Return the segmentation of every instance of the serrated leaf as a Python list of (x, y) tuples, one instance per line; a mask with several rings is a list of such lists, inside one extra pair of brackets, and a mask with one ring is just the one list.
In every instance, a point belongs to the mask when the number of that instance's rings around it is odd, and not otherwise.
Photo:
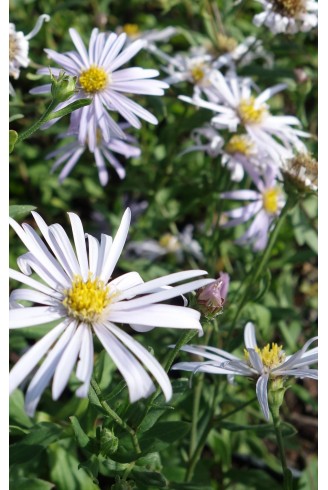
[(10, 217), (16, 220), (20, 220), (24, 218), (25, 216), (29, 215), (31, 211), (35, 210), (36, 208), (35, 206), (27, 205), (10, 205), (9, 208), (9, 213)]

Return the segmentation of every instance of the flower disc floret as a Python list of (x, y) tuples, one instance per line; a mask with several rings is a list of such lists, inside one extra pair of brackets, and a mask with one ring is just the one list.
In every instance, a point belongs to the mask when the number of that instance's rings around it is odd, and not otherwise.
[(86, 70), (82, 71), (81, 75), (79, 77), (79, 82), (81, 86), (85, 92), (93, 94), (103, 90), (107, 86), (109, 81), (109, 77), (103, 67), (92, 66)]
[[(255, 349), (262, 361), (264, 367), (270, 370), (277, 367), (285, 361), (285, 354), (283, 350), (283, 346), (280, 346), (276, 343), (271, 343), (271, 348), (269, 343), (261, 349), (257, 347)], [(249, 353), (247, 349), (245, 349), (245, 357), (248, 362), (249, 360)]]
[(256, 124), (261, 123), (266, 112), (266, 107), (262, 104), (257, 106), (255, 98), (251, 96), (247, 99), (242, 99), (239, 105), (238, 109), (239, 115), (244, 125), (245, 124)]
[(195, 65), (191, 70), (191, 75), (195, 83), (199, 83), (200, 82), (204, 79), (205, 75), (203, 64), (197, 64), (199, 65)]
[(263, 199), (263, 206), (266, 212), (270, 214), (275, 214), (278, 212), (279, 208), (279, 203), (280, 189), (279, 189), (275, 187), (274, 188), (270, 188), (265, 190), (262, 195)]
[(306, 12), (306, 9), (304, 5), (304, 1), (302, 0), (273, 0), (273, 10), (283, 15), (289, 16), (290, 17), (294, 17), (299, 14), (302, 13)]
[(73, 281), (71, 288), (64, 291), (65, 297), (62, 304), (67, 308), (69, 315), (83, 322), (92, 323), (98, 320), (105, 309), (110, 303), (113, 295), (111, 295), (109, 286), (106, 286), (102, 280), (89, 278), (85, 283), (81, 276), (76, 276)]
[(230, 154), (240, 153), (246, 156), (250, 156), (254, 147), (254, 145), (250, 140), (250, 138), (246, 135), (235, 135), (230, 138), (230, 139), (225, 146), (225, 151)]

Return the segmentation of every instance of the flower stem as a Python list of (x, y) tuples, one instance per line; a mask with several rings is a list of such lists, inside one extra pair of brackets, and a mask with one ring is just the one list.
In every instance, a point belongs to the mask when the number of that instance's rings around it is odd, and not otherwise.
[(38, 130), (45, 121), (51, 112), (53, 112), (57, 105), (58, 105), (58, 101), (53, 100), (48, 107), (45, 112), (41, 117), (40, 119), (27, 129), (19, 134), (16, 144), (24, 140), (32, 135), (32, 134)]
[(283, 438), (280, 426), (281, 422), (279, 414), (279, 409), (277, 410), (271, 410), (276, 437), (278, 446), (279, 454), (280, 459), (283, 473), (284, 481), (283, 486), (283, 490), (293, 490), (292, 477), (292, 472), (288, 469), (286, 459), (283, 441)]
[(139, 455), (141, 452), (136, 432), (109, 406), (107, 402), (102, 399), (102, 393), (100, 388), (98, 384), (93, 377), (91, 380), (91, 386), (95, 393), (97, 397), (99, 402), (103, 408), (112, 419), (123, 429), (130, 434), (135, 451)]
[(289, 196), (284, 207), (281, 212), (277, 220), (266, 247), (259, 261), (255, 262), (254, 266), (248, 275), (243, 285), (240, 297), (236, 307), (236, 313), (232, 321), (228, 331), (227, 340), (229, 343), (233, 331), (243, 308), (248, 301), (251, 290), (251, 285), (257, 282), (261, 277), (269, 259), (274, 245), (279, 234), (281, 228), (288, 213), (296, 204), (295, 199)]

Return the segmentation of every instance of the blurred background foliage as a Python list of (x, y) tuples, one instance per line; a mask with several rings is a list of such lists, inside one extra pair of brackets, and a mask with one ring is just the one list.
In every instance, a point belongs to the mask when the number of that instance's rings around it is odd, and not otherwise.
[[(95, 373), (106, 399), (131, 426), (138, 427), (143, 455), (130, 469), (133, 449), (129, 438), (117, 428), (94, 400), (76, 399), (68, 387), (59, 401), (53, 402), (48, 388), (41, 400), (35, 419), (31, 420), (24, 412), (22, 391), (17, 390), (10, 399), (11, 435), (11, 489), (40, 490), (55, 488), (62, 490), (117, 489), (121, 488), (190, 490), (225, 489), (245, 490), (280, 489), (282, 484), (274, 434), (269, 424), (264, 424), (255, 395), (255, 386), (248, 379), (239, 379), (231, 386), (218, 377), (195, 375), (191, 384), (176, 371), (171, 373), (175, 396), (168, 405), (160, 394), (149, 408), (147, 399), (129, 406), (126, 389), (113, 363), (96, 343)], [(68, 178), (60, 185), (57, 173), (50, 173), (52, 162), (45, 156), (61, 144), (56, 137), (68, 127), (68, 117), (17, 146), (10, 159), (10, 205), (33, 205), (48, 223), (59, 222), (68, 230), (67, 211), (74, 211), (82, 218), (85, 231), (95, 235), (115, 233), (126, 205), (131, 207), (133, 219), (128, 241), (161, 240), (167, 233), (176, 236), (188, 225), (193, 225), (193, 237), (201, 246), (205, 260), (199, 260), (187, 250), (182, 257), (170, 252), (154, 261), (126, 254), (119, 262), (120, 272), (135, 270), (146, 280), (162, 274), (195, 267), (203, 268), (214, 278), (223, 270), (231, 275), (231, 285), (224, 311), (214, 322), (204, 324), (205, 337), (210, 344), (225, 348), (224, 336), (235, 314), (235, 303), (239, 288), (254, 263), (254, 253), (233, 243), (241, 230), (219, 230), (220, 213), (229, 205), (218, 199), (220, 192), (250, 183), (233, 184), (218, 160), (199, 152), (180, 155), (181, 151), (191, 145), (190, 131), (210, 119), (208, 111), (196, 109), (177, 99), (180, 94), (192, 94), (192, 86), (183, 83), (167, 89), (165, 97), (135, 97), (136, 101), (156, 115), (160, 123), (156, 127), (143, 122), (141, 130), (129, 131), (138, 139), (142, 152), (140, 157), (124, 162), (127, 174), (122, 182), (110, 168), (110, 181), (104, 189), (99, 185), (96, 167), (89, 153), (84, 154)], [(47, 47), (62, 52), (73, 49), (67, 29), (75, 27), (87, 43), (93, 27), (114, 31), (125, 24), (137, 24), (141, 31), (176, 26), (180, 32), (161, 47), (170, 54), (187, 51), (191, 45), (212, 41), (209, 2), (201, 0), (116, 1), (100, 0), (10, 0), (10, 21), (26, 34), (32, 29), (39, 15), (47, 12), (52, 18), (30, 42), (30, 65), (13, 84), (17, 95), (10, 101), (11, 128), (20, 132), (42, 115), (49, 101), (46, 96), (29, 95), (29, 90), (44, 82), (35, 70), (50, 63), (42, 49)], [(257, 328), (259, 345), (276, 340), (284, 345), (288, 354), (300, 348), (317, 330), (317, 198), (311, 196), (304, 199), (286, 220), (273, 251), (266, 281), (252, 285), (252, 299), (242, 311), (233, 334), (232, 345), (236, 353), (242, 353), (243, 326), (252, 320)], [(289, 88), (273, 98), (271, 106), (274, 113), (296, 115), (313, 137), (308, 140), (308, 149), (316, 155), (317, 113), (317, 32), (273, 36), (264, 28), (255, 28), (251, 18), (260, 9), (255, 1), (243, 1), (234, 7), (232, 0), (216, 1), (219, 8), (225, 32), (240, 42), (250, 34), (262, 39), (264, 48), (274, 56), (274, 67), (268, 69), (260, 58), (237, 72), (242, 76), (251, 76), (261, 90), (280, 82), (286, 82)], [(288, 463), (294, 469), (295, 489), (306, 490), (316, 489), (317, 385), (311, 380), (297, 380), (287, 392), (283, 408), (284, 432)], [(195, 391), (201, 386), (199, 435), (210, 419), (213, 425), (191, 483), (184, 482), (188, 459), (192, 407)], [(168, 354), (167, 346), (176, 343), (180, 335), (176, 330), (158, 329), (137, 338), (153, 351), (159, 361), (164, 362)], [(24, 350), (45, 332), (50, 326), (15, 330), (11, 336), (11, 362), (15, 362)], [(143, 50), (132, 60), (133, 65), (161, 69), (161, 62)], [(10, 236), (10, 265), (16, 269), (16, 258), (26, 250), (13, 232)], [(252, 400), (244, 409), (230, 415), (236, 408)], [(34, 224), (30, 214), (18, 219)], [(204, 338), (193, 338), (193, 342), (204, 344)], [(72, 376), (70, 389), (77, 384)]]

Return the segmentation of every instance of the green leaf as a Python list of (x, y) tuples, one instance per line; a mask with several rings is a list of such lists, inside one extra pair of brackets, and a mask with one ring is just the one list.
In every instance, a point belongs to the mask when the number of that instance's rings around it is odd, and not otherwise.
[(38, 490), (48, 490), (54, 488), (55, 485), (53, 483), (43, 480), (35, 478), (20, 478), (18, 479), (11, 479), (9, 483), (11, 489)]
[(45, 118), (44, 122), (50, 121), (50, 120), (63, 117), (80, 108), (91, 104), (91, 99), (80, 99), (78, 100), (73, 102), (62, 109), (59, 110), (51, 113), (48, 117)]
[(59, 439), (63, 432), (61, 428), (57, 425), (45, 422), (43, 422), (34, 426), (32, 431), (20, 441), (11, 445), (9, 451), (11, 464), (21, 464), (35, 458), (41, 453), (53, 442)]
[(211, 490), (214, 488), (211, 486), (206, 486), (201, 483), (197, 484), (191, 483), (179, 483), (171, 482), (169, 486), (170, 489), (175, 490)]
[(135, 467), (131, 473), (132, 479), (138, 484), (138, 488), (140, 488), (140, 485), (146, 485), (146, 489), (152, 486), (156, 488), (162, 488), (167, 486), (167, 481), (161, 473), (153, 471), (147, 471), (143, 469)]
[(35, 206), (25, 205), (10, 205), (9, 208), (9, 213), (10, 217), (16, 220), (20, 220), (24, 218), (25, 216), (29, 215), (31, 211), (35, 210), (36, 208)]
[(166, 447), (177, 440), (181, 438), (185, 435), (190, 431), (190, 424), (186, 422), (172, 421), (168, 422), (161, 422), (152, 427), (151, 429), (144, 433), (142, 435), (139, 439), (139, 442), (143, 452), (152, 452), (159, 451)]
[(299, 490), (317, 490), (318, 486), (318, 461), (316, 457), (311, 457), (307, 462), (308, 464), (299, 481)]
[(230, 479), (232, 484), (241, 483), (245, 489), (250, 490), (257, 490), (261, 489), (270, 488), (270, 490), (282, 490), (282, 484), (277, 482), (272, 478), (264, 471), (262, 470), (244, 469), (238, 468), (238, 471), (234, 470), (230, 470), (225, 476), (225, 477)]
[(13, 130), (9, 130), (9, 153), (12, 153), (13, 150), (18, 138), (18, 134), (17, 132)]
[(84, 431), (81, 426), (76, 416), (72, 416), (70, 417), (69, 417), (79, 446), (84, 447), (89, 443), (90, 439)]
[(24, 397), (22, 391), (17, 388), (11, 395), (9, 399), (9, 410), (10, 420), (16, 424), (25, 427), (31, 427), (33, 424), (31, 420), (28, 416), (25, 411), (24, 404)]

